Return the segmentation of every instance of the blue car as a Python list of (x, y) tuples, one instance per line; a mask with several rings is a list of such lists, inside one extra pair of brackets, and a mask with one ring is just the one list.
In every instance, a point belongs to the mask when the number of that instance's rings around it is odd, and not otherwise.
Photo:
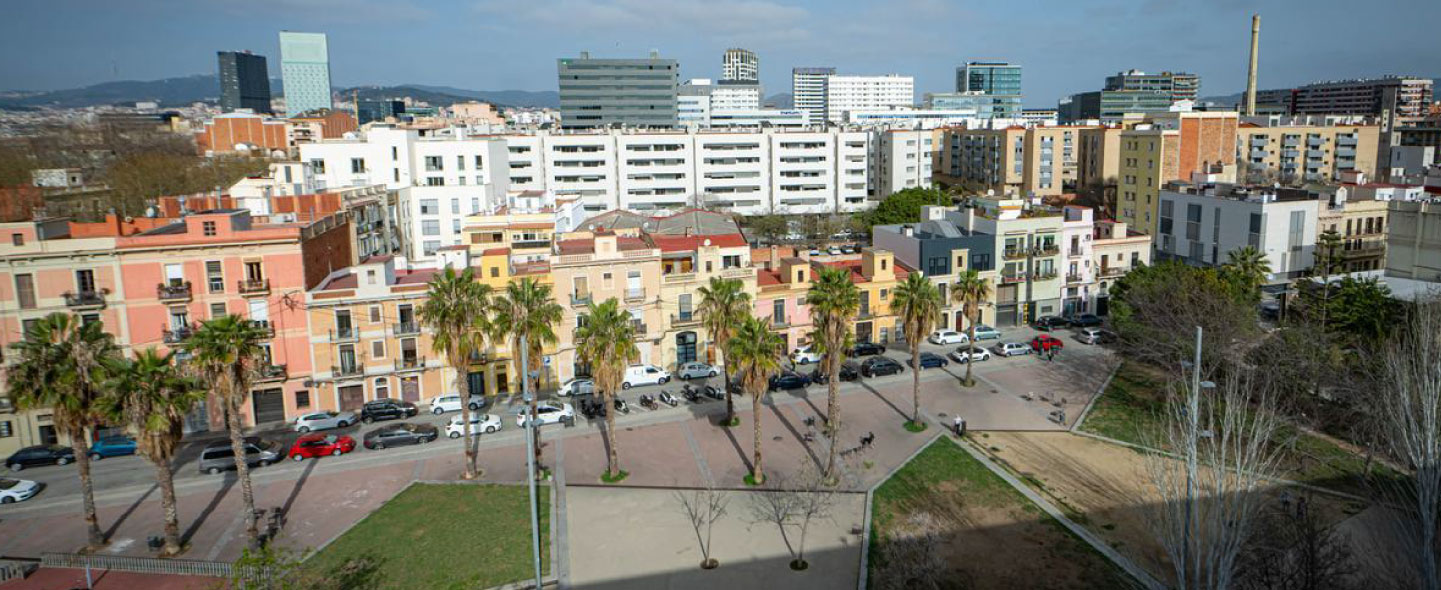
[(128, 436), (106, 436), (91, 444), (90, 457), (93, 461), (111, 457), (136, 454), (136, 442)]
[(943, 357), (929, 352), (922, 352), (919, 359), (921, 369), (946, 367), (949, 361)]

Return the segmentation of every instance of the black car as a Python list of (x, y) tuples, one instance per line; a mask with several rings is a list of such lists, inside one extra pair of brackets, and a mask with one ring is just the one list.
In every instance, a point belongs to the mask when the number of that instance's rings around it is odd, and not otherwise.
[(946, 358), (936, 354), (928, 352), (921, 352), (919, 360), (919, 364), (922, 369), (943, 367), (948, 366), (949, 362)]
[(854, 358), (879, 355), (883, 354), (886, 350), (885, 345), (871, 342), (859, 342), (854, 345), (850, 352), (850, 356)]
[(413, 402), (383, 398), (365, 403), (360, 413), (362, 422), (369, 423), (377, 421), (408, 418), (418, 415), (418, 409)]
[(1092, 314), (1082, 314), (1069, 318), (1070, 326), (1079, 328), (1092, 327), (1097, 327), (1102, 325), (1103, 321), (1099, 316)]
[(438, 438), (439, 432), (436, 427), (428, 424), (400, 423), (381, 427), (365, 434), (363, 438), (363, 445), (368, 449), (382, 449), (388, 447), (427, 443), (432, 442)]
[[(860, 369), (859, 364), (855, 361), (846, 361), (841, 366), (838, 373), (839, 381), (854, 381), (860, 378)], [(828, 383), (829, 376), (822, 367), (811, 372), (810, 379), (812, 383), (821, 384)]]
[(1066, 318), (1058, 316), (1045, 316), (1037, 319), (1033, 324), (1034, 327), (1041, 330), (1050, 330), (1056, 328), (1062, 328), (1067, 326), (1071, 323)]
[(76, 459), (72, 447), (57, 445), (37, 445), (20, 449), (5, 460), (4, 464), (12, 471), (19, 471), (27, 467), (45, 465), (64, 465), (72, 462)]
[(769, 382), (769, 389), (773, 391), (778, 390), (803, 389), (810, 384), (810, 380), (805, 376), (793, 371), (786, 371), (771, 378)]
[(880, 356), (872, 358), (866, 359), (861, 365), (860, 371), (863, 376), (870, 377), (881, 376), (901, 373), (905, 370), (902, 365), (897, 361), (888, 357)]

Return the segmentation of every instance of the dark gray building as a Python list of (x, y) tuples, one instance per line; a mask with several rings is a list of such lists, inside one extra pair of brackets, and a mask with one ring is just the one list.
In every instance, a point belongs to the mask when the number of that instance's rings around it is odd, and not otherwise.
[(649, 59), (592, 59), (587, 52), (582, 52), (579, 58), (558, 58), (558, 76), (561, 122), (562, 128), (572, 129), (617, 126), (661, 128), (675, 127), (678, 123), (677, 91), (679, 66), (675, 60), (662, 59), (654, 51)]
[(934, 283), (941, 292), (943, 303), (937, 327), (944, 329), (966, 325), (963, 309), (954, 301), (949, 288), (964, 270), (995, 271), (995, 236), (965, 229), (946, 217), (948, 209), (938, 206), (922, 207), (922, 222), (912, 224), (880, 225), (871, 228), (874, 247), (891, 251), (898, 263), (913, 271), (920, 271)]
[(271, 113), (271, 96), (266, 57), (246, 51), (241, 52), (223, 51), (218, 53), (220, 92), (220, 106), (226, 112), (231, 112), (237, 109), (250, 109), (258, 113)]

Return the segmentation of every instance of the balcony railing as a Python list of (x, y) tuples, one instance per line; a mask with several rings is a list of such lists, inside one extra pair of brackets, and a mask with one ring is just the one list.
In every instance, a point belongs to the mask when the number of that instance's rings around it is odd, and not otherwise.
[(687, 313), (683, 314), (671, 314), (671, 322), (673, 326), (690, 325), (695, 325), (700, 323), (701, 319), (699, 315), (694, 313)]
[(755, 275), (755, 270), (742, 267), (738, 267), (734, 268), (725, 269), (721, 271), (721, 277), (727, 279), (742, 279)]
[(1066, 276), (1066, 283), (1071, 284), (1080, 283), (1084, 282), (1084, 275), (1077, 273), (1068, 273)]
[(392, 328), (395, 336), (408, 336), (417, 335), (421, 332), (420, 327), (414, 320), (409, 322), (401, 322), (393, 324)]
[(647, 329), (647, 325), (643, 322), (635, 320), (632, 320), (631, 324), (635, 336), (643, 336), (648, 333)]
[(625, 293), (625, 301), (639, 301), (645, 299), (645, 289), (627, 289)]
[(1031, 280), (1040, 281), (1053, 279), (1058, 276), (1058, 272), (1054, 270), (1048, 271), (1038, 271), (1031, 273)]
[(1118, 266), (1116, 267), (1102, 267), (1098, 273), (1101, 278), (1110, 278), (1122, 276), (1127, 273), (1127, 268)]
[(857, 318), (860, 319), (866, 319), (875, 317), (875, 310), (868, 308), (862, 308), (858, 311)]
[(259, 367), (257, 373), (257, 382), (285, 381), (288, 377), (287, 365), (264, 364)]
[(664, 274), (662, 277), (663, 282), (667, 284), (673, 284), (697, 281), (697, 274), (693, 272), (686, 272), (684, 273), (676, 273)]
[(168, 345), (178, 344), (189, 338), (194, 332), (192, 328), (188, 326), (180, 326), (178, 327), (171, 327), (163, 330), (162, 335), (163, 342)]
[(423, 369), (426, 365), (426, 359), (423, 357), (403, 357), (395, 360), (394, 366), (396, 371), (403, 371)]
[(238, 281), (238, 290), (241, 295), (250, 295), (267, 294), (270, 290), (270, 284), (268, 279), (244, 279)]
[(512, 242), (511, 247), (515, 249), (530, 249), (549, 248), (552, 243), (548, 240), (523, 240)]
[(174, 302), (189, 301), (192, 297), (192, 284), (187, 281), (176, 284), (162, 283), (157, 286), (157, 298), (163, 302)]
[(1049, 256), (1058, 254), (1060, 252), (1060, 248), (1058, 244), (1043, 244), (1035, 247), (1033, 253), (1037, 256)]
[(333, 342), (339, 342), (356, 341), (359, 337), (359, 329), (353, 326), (341, 328), (330, 331), (330, 340)]
[(267, 320), (249, 320), (250, 326), (264, 332), (267, 338), (275, 336), (275, 329), (273, 324)]
[(1027, 276), (1026, 273), (1005, 274), (1004, 273), (1000, 275), (1001, 284), (1011, 284), (1023, 282), (1027, 280)]
[(582, 307), (591, 304), (593, 300), (593, 296), (590, 294), (579, 295), (581, 294), (572, 294), (570, 298), (570, 302), (573, 307)]
[(80, 308), (103, 307), (105, 304), (105, 293), (101, 291), (87, 290), (88, 291), (68, 292), (64, 293), (63, 297), (67, 306), (73, 308)]
[(785, 317), (780, 317), (778, 318), (773, 316), (769, 319), (771, 319), (771, 324), (770, 324), (772, 328), (785, 328), (790, 326), (789, 318)]
[(1024, 258), (1028, 255), (1028, 251), (1024, 248), (1007, 248), (1003, 250), (1003, 258), (1008, 259), (1015, 259)]
[(337, 377), (350, 377), (364, 375), (364, 367), (358, 363), (354, 364), (342, 364), (338, 366), (332, 366), (332, 374)]

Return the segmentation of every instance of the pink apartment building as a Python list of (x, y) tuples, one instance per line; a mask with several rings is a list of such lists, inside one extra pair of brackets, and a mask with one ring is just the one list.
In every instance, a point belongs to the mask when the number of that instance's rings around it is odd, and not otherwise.
[(771, 320), (772, 330), (784, 337), (788, 351), (808, 343), (812, 325), (810, 309), (805, 300), (814, 276), (810, 262), (794, 256), (782, 257), (773, 252), (763, 267), (756, 270), (757, 280), (757, 290), (755, 300), (755, 317)]

